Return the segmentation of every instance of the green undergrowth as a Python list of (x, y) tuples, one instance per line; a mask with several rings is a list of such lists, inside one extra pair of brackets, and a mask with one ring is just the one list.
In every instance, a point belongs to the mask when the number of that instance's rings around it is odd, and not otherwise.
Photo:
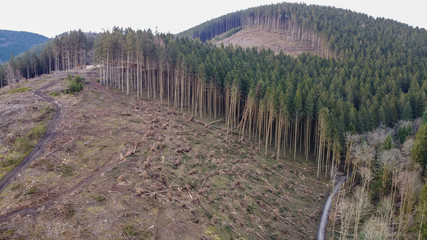
[(63, 92), (65, 93), (76, 94), (74, 93), (80, 92), (83, 88), (84, 80), (86, 80), (78, 75), (74, 76), (73, 76), (69, 74), (68, 75), (65, 79), (67, 83), (67, 87), (69, 87)]
[(57, 91), (53, 91), (48, 94), (55, 97), (60, 95), (61, 94)]
[(19, 88), (12, 89), (6, 92), (9, 94), (17, 93), (20, 92), (26, 92), (31, 91), (31, 88), (29, 87), (23, 87)]
[(41, 138), (46, 132), (46, 124), (43, 122), (41, 122), (29, 130), (27, 134), (15, 138), (12, 148), (8, 151), (4, 151), (4, 153), (0, 154), (0, 178), (2, 178), (5, 174), (9, 172), (17, 165), (32, 151), (34, 147)]

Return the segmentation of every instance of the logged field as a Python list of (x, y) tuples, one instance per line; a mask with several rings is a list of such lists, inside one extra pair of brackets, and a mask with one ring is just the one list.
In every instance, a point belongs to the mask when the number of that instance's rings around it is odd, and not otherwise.
[(21, 91), (0, 90), (0, 101), (2, 105), (1, 138), (2, 145), (0, 159), (3, 173), (9, 170), (6, 157), (16, 151), (17, 136), (27, 136), (31, 129), (42, 123), (47, 124), (53, 115), (53, 110), (45, 116), (50, 105), (34, 96), (33, 91), (54, 81), (58, 81), (44, 91), (59, 104), (63, 116), (55, 132), (55, 136), (47, 145), (43, 153), (16, 177), (0, 195), (0, 237), (18, 239), (68, 239), (73, 238), (96, 239), (223, 239), (241, 238), (252, 239), (314, 239), (324, 201), (331, 187), (327, 179), (315, 179), (315, 165), (302, 159), (277, 161), (273, 155), (265, 157), (251, 141), (240, 142), (238, 135), (227, 135), (221, 123), (209, 124), (208, 120), (198, 119), (155, 102), (138, 100), (133, 96), (126, 96), (116, 89), (107, 90), (99, 84), (89, 71), (69, 72), (84, 77), (86, 82), (82, 91), (73, 95), (62, 92), (67, 88), (66, 73), (46, 75), (22, 84), (21, 88), (32, 87)]

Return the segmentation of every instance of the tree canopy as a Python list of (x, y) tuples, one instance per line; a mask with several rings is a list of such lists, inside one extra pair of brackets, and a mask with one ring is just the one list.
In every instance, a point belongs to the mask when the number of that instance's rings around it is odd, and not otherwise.
[[(51, 71), (68, 69), (90, 62), (89, 53), (94, 51), (94, 61), (100, 65), (100, 81), (107, 87), (116, 87), (128, 94), (134, 94), (138, 98), (166, 101), (170, 106), (203, 118), (226, 119), (227, 128), (231, 131), (238, 130), (241, 136), (256, 139), (266, 152), (271, 148), (276, 148), (276, 158), (287, 155), (296, 156), (299, 151), (307, 157), (313, 152), (318, 160), (323, 162), (319, 167), (326, 170), (332, 166), (327, 163), (340, 158), (343, 153), (346, 133), (360, 133), (371, 130), (381, 125), (391, 127), (400, 119), (410, 120), (421, 116), (427, 104), (427, 30), (414, 28), (398, 22), (380, 18), (376, 19), (363, 14), (327, 7), (284, 3), (254, 8), (229, 14), (200, 25), (177, 36), (169, 34), (155, 34), (150, 30), (138, 30), (117, 28), (98, 34), (94, 38), (79, 31), (70, 32), (54, 38), (39, 55), (30, 53), (12, 59), (8, 64), (16, 75), (28, 78)], [(237, 46), (224, 46), (216, 47), (207, 41), (221, 33), (249, 26), (257, 26), (261, 28), (288, 28), (295, 32), (300, 41), (310, 41), (303, 34), (308, 30), (321, 36), (334, 54), (330, 57), (321, 57), (306, 53), (293, 57), (283, 53), (275, 54), (270, 50), (253, 48), (244, 49)]]

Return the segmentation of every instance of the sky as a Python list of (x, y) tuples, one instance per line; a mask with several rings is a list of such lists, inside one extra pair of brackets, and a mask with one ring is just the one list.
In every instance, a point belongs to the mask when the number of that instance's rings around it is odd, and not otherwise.
[[(81, 29), (86, 32), (101, 32), (105, 30), (110, 30), (115, 26), (126, 28), (130, 27), (134, 29), (150, 29), (162, 32), (178, 33), (204, 22), (228, 13), (252, 7), (274, 3), (279, 3), (284, 1), (266, 0), (177, 0), (172, 1), (160, 0), (77, 0), (8, 0), (1, 4), (0, 19), (0, 29), (35, 32), (49, 37), (53, 37), (64, 32)], [(318, 5), (333, 6), (367, 14), (374, 17), (390, 18), (409, 25), (427, 29), (427, 0), (301, 0), (297, 1), (289, 0), (286, 2), (301, 2)]]

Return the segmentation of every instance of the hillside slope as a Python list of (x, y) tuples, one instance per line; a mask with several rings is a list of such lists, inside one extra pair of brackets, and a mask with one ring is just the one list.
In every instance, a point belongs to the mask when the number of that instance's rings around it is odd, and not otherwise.
[(28, 32), (20, 31), (0, 30), (0, 64), (4, 62), (9, 61), (8, 60), (12, 54), (16, 56), (34, 46), (47, 41), (48, 39), (47, 37), (37, 34)]
[(276, 54), (282, 52), (293, 56), (297, 56), (305, 52), (309, 52), (319, 56), (329, 57), (331, 53), (328, 49), (316, 35), (312, 35), (312, 37), (306, 37), (311, 38), (309, 43), (299, 40), (297, 34), (281, 29), (272, 29), (253, 27), (246, 27), (241, 30), (229, 36), (227, 32), (218, 36), (211, 40), (212, 43), (218, 46), (222, 45), (227, 46), (231, 44), (235, 46), (240, 46), (244, 48), (249, 48), (256, 47), (259, 49), (271, 49)]
[[(258, 152), (258, 147), (250, 143), (240, 143), (238, 136), (226, 135), (222, 125), (211, 125), (177, 112), (155, 102), (136, 100), (134, 96), (127, 97), (117, 90), (107, 91), (92, 78), (89, 72), (79, 72), (88, 82), (81, 93), (73, 95), (59, 93), (68, 85), (66, 81), (47, 89), (58, 103), (64, 115), (55, 139), (49, 143), (42, 156), (38, 159), (0, 194), (0, 238), (41, 238), (68, 239), (72, 238), (155, 239), (229, 239), (236, 238), (313, 239), (318, 225), (318, 221), (324, 199), (330, 188), (327, 179), (313, 180), (314, 166), (298, 158), (298, 161), (283, 160), (279, 162)], [(7, 88), (0, 90), (1, 109), (18, 107), (33, 111), (33, 104), (21, 97), (25, 94), (31, 96), (31, 92), (12, 92)], [(65, 77), (67, 73), (59, 73), (30, 81), (20, 87), (32, 86), (34, 90)], [(8, 154), (17, 142), (2, 134), (1, 156)], [(19, 125), (8, 125), (7, 131), (19, 134), (20, 126), (31, 124), (39, 119), (37, 115), (29, 115), (28, 119)], [(9, 114), (3, 121), (14, 122), (14, 116)], [(2, 165), (6, 159), (1, 158)]]
[[(252, 46), (261, 48), (271, 47), (277, 50), (277, 42), (273, 38), (281, 38), (277, 34), (272, 36), (270, 32), (278, 32), (287, 36), (292, 44), (297, 43), (299, 48), (304, 49), (304, 52), (310, 52), (323, 57), (335, 56), (344, 59), (361, 59), (374, 57), (379, 58), (400, 55), (405, 57), (409, 53), (402, 50), (412, 48), (410, 54), (421, 58), (426, 56), (427, 34), (426, 29), (413, 28), (405, 24), (392, 20), (381, 18), (374, 18), (364, 14), (338, 8), (285, 2), (281, 3), (256, 7), (227, 14), (203, 23), (178, 34), (178, 36), (197, 38), (204, 42), (212, 40), (225, 33), (235, 32), (240, 28), (244, 29), (253, 27), (264, 30), (257, 33), (258, 41), (248, 44), (244, 39), (243, 47)], [(227, 38), (231, 36), (229, 41), (235, 45), (240, 45), (240, 39), (232, 39), (233, 34), (229, 34)], [(284, 46), (283, 51), (295, 56), (295, 51), (287, 52)], [(323, 51), (312, 51), (314, 46)], [(250, 33), (245, 37), (253, 38)], [(270, 36), (263, 36), (267, 31)]]

